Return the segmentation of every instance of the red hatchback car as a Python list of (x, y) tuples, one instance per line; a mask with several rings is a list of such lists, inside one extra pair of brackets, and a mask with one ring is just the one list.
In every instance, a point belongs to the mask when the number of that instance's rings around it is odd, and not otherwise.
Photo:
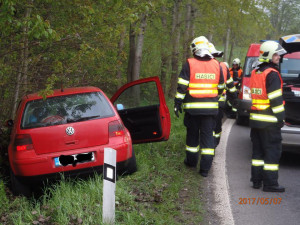
[(8, 151), (11, 170), (11, 181), (13, 193), (17, 194), (30, 195), (34, 184), (47, 179), (58, 179), (61, 173), (70, 176), (79, 176), (102, 171), (105, 146), (117, 150), (117, 174), (129, 174), (136, 171), (136, 162), (132, 143), (141, 143), (168, 140), (170, 131), (170, 115), (158, 77), (153, 77), (136, 81), (125, 85), (109, 100), (105, 94), (97, 87), (87, 87), (69, 88), (62, 90), (54, 90), (53, 94), (44, 99), (37, 94), (31, 94), (23, 97), (20, 103), (13, 126), (10, 145)]

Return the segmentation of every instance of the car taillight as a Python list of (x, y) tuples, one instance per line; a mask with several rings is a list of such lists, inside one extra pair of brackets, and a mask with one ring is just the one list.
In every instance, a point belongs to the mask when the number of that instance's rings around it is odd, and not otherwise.
[(123, 125), (118, 121), (113, 121), (109, 123), (109, 137), (113, 137), (122, 136), (125, 134), (125, 129)]
[(16, 150), (19, 151), (29, 150), (33, 149), (33, 146), (31, 136), (28, 134), (17, 134), (15, 138), (14, 145)]

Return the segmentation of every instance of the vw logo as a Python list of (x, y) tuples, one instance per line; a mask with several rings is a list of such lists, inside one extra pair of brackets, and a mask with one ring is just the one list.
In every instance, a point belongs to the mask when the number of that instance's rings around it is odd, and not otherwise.
[(68, 135), (72, 135), (76, 132), (75, 131), (73, 127), (67, 127), (66, 130), (66, 134)]

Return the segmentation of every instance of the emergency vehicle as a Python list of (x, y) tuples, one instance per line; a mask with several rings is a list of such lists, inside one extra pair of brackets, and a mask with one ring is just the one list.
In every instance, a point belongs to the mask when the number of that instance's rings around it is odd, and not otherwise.
[[(286, 115), (285, 124), (281, 130), (283, 139), (283, 144), (300, 145), (299, 135), (300, 133), (300, 34), (296, 34), (280, 37), (279, 42), (283, 48), (287, 51), (287, 54), (282, 57), (280, 64), (280, 71), (283, 81), (283, 96), (285, 103), (285, 111)], [(244, 125), (248, 124), (251, 105), (250, 76), (253, 69), (253, 63), (258, 59), (260, 44), (255, 43), (250, 45), (245, 60), (244, 69), (241, 88), (238, 96), (237, 113), (236, 121), (238, 125)]]

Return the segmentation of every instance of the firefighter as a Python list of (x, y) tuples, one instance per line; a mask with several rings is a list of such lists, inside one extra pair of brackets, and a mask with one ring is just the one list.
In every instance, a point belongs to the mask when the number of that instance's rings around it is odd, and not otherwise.
[[(232, 67), (230, 68), (229, 69), (230, 75), (236, 88), (236, 92), (240, 89), (242, 77), (243, 70), (241, 68), (241, 63), (239, 58), (235, 58), (232, 63)], [(232, 118), (235, 119), (236, 117), (237, 110), (235, 106), (231, 102), (227, 100), (226, 103), (226, 113), (228, 118)]]
[[(213, 134), (215, 142), (215, 148), (217, 147), (220, 141), (222, 129), (222, 121), (224, 114), (225, 107), (225, 103), (226, 99), (232, 104), (237, 97), (236, 88), (234, 85), (233, 80), (230, 75), (229, 70), (229, 66), (227, 62), (220, 62), (220, 64), (222, 68), (224, 78), (225, 88), (222, 95), (219, 98), (219, 109), (218, 114), (216, 118), (216, 125)], [(215, 47), (212, 43), (209, 43), (209, 50), (210, 52), (215, 58), (224, 56), (222, 51), (217, 51)]]
[(231, 76), (234, 82), (234, 84), (237, 88), (238, 89), (239, 89), (242, 77), (243, 70), (241, 68), (241, 63), (239, 58), (235, 58), (232, 63), (232, 67), (229, 69), (230, 73)]
[[(199, 155), (199, 151), (201, 151), (200, 169), (199, 172), (203, 177), (207, 177), (212, 164), (214, 153), (214, 141), (213, 132), (215, 125), (215, 117), (218, 113), (218, 95), (222, 94), (224, 87), (224, 81), (222, 69), (217, 61), (213, 57), (209, 51), (208, 41), (203, 35), (194, 39), (190, 46), (192, 53), (194, 57), (188, 59), (182, 69), (178, 79), (178, 84), (177, 91), (174, 102), (174, 110), (177, 117), (180, 117), (178, 112), (182, 113), (182, 105), (185, 112), (184, 119), (184, 124), (187, 130), (186, 137), (186, 157), (184, 161), (185, 165), (189, 167), (197, 167)], [(199, 143), (199, 133), (200, 135), (200, 146)]]
[(263, 191), (268, 192), (284, 192), (286, 189), (278, 184), (278, 176), (279, 162), (281, 155), (282, 148), (281, 143), (282, 139), (281, 134), (281, 128), (284, 124), (285, 112), (282, 93), (282, 81), (278, 67), (281, 55), (285, 54), (286, 52), (281, 46), (281, 45), (274, 41), (266, 41), (261, 45), (259, 59), (257, 63), (257, 67), (252, 71), (250, 81), (251, 94), (252, 98), (252, 103), (250, 115), (251, 139), (253, 146), (251, 176), (251, 180), (253, 183), (253, 188), (257, 189), (261, 187), (263, 182)]

